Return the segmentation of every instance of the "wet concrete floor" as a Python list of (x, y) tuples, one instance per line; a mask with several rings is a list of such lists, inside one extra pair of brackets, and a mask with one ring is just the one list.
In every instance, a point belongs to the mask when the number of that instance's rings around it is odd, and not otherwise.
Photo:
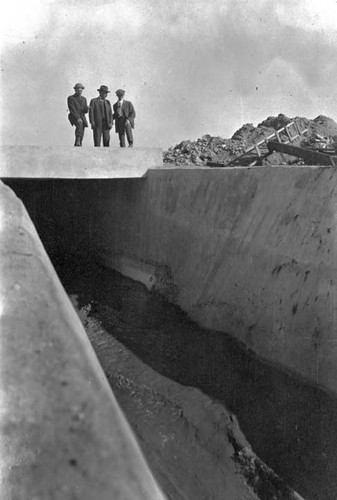
[(90, 305), (90, 315), (98, 319), (105, 329), (155, 371), (183, 385), (197, 388), (214, 400), (222, 403), (237, 416), (241, 428), (256, 454), (292, 487), (308, 500), (336, 500), (337, 493), (337, 401), (334, 397), (263, 362), (226, 334), (203, 329), (193, 322), (177, 307), (168, 303), (159, 295), (149, 292), (144, 286), (110, 270), (89, 264), (59, 261), (54, 264), (68, 294), (76, 294), (83, 305)]

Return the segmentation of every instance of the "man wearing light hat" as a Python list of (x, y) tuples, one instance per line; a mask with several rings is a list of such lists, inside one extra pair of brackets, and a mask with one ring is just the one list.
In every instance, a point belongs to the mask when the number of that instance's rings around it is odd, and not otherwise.
[(76, 83), (75, 87), (74, 85), (75, 94), (68, 97), (67, 102), (69, 111), (68, 118), (72, 126), (75, 125), (75, 142), (74, 146), (82, 146), (82, 142), (84, 134), (84, 128), (89, 126), (88, 125), (85, 115), (88, 111), (88, 108), (86, 98), (82, 94), (84, 87), (81, 83)]
[(125, 147), (125, 132), (127, 137), (129, 147), (133, 147), (133, 135), (132, 130), (134, 127), (134, 121), (136, 114), (133, 105), (130, 101), (124, 100), (125, 91), (121, 89), (117, 89), (116, 93), (118, 100), (113, 106), (114, 111), (115, 127), (115, 132), (119, 134), (120, 147)]
[(100, 147), (101, 143), (101, 139), (103, 135), (103, 147), (109, 147), (110, 137), (110, 130), (113, 124), (113, 119), (112, 110), (110, 102), (106, 98), (108, 93), (110, 92), (107, 86), (101, 85), (99, 89), (97, 89), (100, 95), (96, 98), (94, 98), (90, 101), (89, 112), (89, 118), (93, 132), (94, 146)]

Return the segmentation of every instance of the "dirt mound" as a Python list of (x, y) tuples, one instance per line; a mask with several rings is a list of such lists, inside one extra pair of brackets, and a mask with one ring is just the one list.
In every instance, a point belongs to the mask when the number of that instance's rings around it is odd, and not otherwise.
[(320, 115), (313, 120), (308, 121), (309, 135), (318, 134), (325, 137), (330, 138), (337, 139), (337, 123), (332, 119), (322, 115)]
[[(298, 117), (290, 118), (283, 114), (279, 114), (277, 117), (270, 116), (257, 125), (257, 127), (250, 123), (244, 124), (241, 128), (236, 131), (230, 139), (226, 139), (221, 137), (215, 137), (207, 134), (195, 141), (186, 140), (164, 152), (164, 163), (175, 165), (183, 165), (206, 166), (208, 162), (220, 163), (224, 166), (236, 157), (243, 153), (247, 148), (272, 134), (277, 130), (283, 127), (293, 121), (297, 123), (301, 130), (307, 128), (308, 130), (305, 137), (300, 137), (293, 144), (307, 146), (313, 142), (317, 137), (323, 138), (323, 142), (332, 147), (337, 143), (337, 123), (332, 119), (325, 116), (321, 115), (312, 120), (302, 117)], [(294, 158), (287, 155), (279, 155), (276, 162), (273, 160), (272, 164), (294, 164)]]
[(267, 127), (275, 129), (279, 129), (283, 127), (292, 121), (293, 120), (283, 114), (280, 114), (276, 117), (270, 116), (265, 120), (258, 124), (258, 127)]

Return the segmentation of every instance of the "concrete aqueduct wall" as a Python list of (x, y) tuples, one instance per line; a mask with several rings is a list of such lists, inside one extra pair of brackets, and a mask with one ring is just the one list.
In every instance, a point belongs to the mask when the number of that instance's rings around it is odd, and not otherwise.
[(288, 167), (266, 168), (251, 169), (197, 170), (150, 170), (146, 180), (111, 185), (102, 190), (92, 211), (95, 217), (93, 245), (95, 254), (106, 264), (135, 276), (140, 269), (149, 276), (148, 283), (156, 286), (174, 300), (195, 320), (206, 327), (228, 332), (265, 359), (297, 373), (337, 393), (337, 289), (337, 171), (333, 168), (311, 167)]
[[(99, 179), (21, 180), (11, 184), (25, 204), (50, 254), (63, 246), (65, 251), (86, 251), (106, 265), (117, 268), (165, 294), (198, 322), (207, 327), (227, 332), (265, 359), (337, 393), (337, 334), (336, 323), (337, 241), (336, 215), (337, 211), (337, 171), (332, 167), (282, 167), (268, 167), (213, 169), (150, 169), (145, 177), (129, 179)], [(109, 164), (113, 166), (115, 153), (112, 149), (109, 153)], [(58, 156), (66, 166), (67, 151)], [(78, 162), (77, 177), (82, 168)], [(124, 176), (129, 176), (126, 166)], [(101, 177), (97, 172), (91, 177)]]

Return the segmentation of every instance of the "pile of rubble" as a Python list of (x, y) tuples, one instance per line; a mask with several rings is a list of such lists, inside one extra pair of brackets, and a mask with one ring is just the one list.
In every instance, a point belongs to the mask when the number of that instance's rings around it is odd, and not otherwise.
[(334, 150), (335, 141), (334, 141), (333, 137), (325, 137), (317, 133), (315, 133), (306, 139), (305, 139), (301, 142), (301, 146), (304, 147), (317, 150), (327, 150), (331, 151)]
[(219, 161), (226, 162), (239, 155), (245, 151), (246, 145), (245, 141), (240, 139), (233, 140), (229, 139), (224, 139), (220, 137), (215, 137), (208, 135), (204, 135), (203, 137), (193, 141), (187, 140), (182, 142), (164, 153), (164, 162), (179, 165), (183, 165), (192, 163), (195, 165), (200, 165), (207, 164), (208, 161)]
[[(194, 141), (186, 140), (164, 152), (164, 163), (175, 165), (184, 165), (205, 166), (210, 162), (219, 163), (225, 165), (241, 154), (248, 148), (267, 137), (294, 120), (302, 131), (307, 127), (308, 131), (305, 136), (301, 136), (293, 143), (299, 146), (312, 148), (316, 149), (337, 150), (337, 123), (330, 118), (321, 115), (312, 120), (302, 117), (290, 118), (283, 114), (280, 114), (276, 117), (269, 117), (260, 123), (256, 127), (252, 124), (245, 124), (238, 130), (233, 135), (230, 139), (225, 139), (221, 137), (214, 137), (208, 134)], [(291, 164), (295, 162), (292, 156), (289, 160), (285, 154), (279, 156), (279, 162)]]

